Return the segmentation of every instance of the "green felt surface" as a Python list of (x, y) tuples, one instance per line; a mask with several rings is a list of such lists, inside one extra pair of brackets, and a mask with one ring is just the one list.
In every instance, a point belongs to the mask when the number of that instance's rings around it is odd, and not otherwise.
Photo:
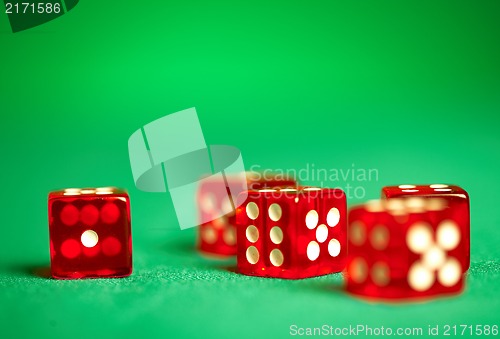
[(181, 337), (287, 337), (290, 332), (290, 326), (313, 327), (323, 326), (346, 327), (362, 324), (375, 328), (382, 326), (394, 329), (406, 327), (427, 329), (429, 325), (438, 325), (444, 331), (444, 325), (477, 324), (498, 324), (500, 267), (497, 261), (474, 262), (467, 278), (467, 288), (461, 296), (422, 303), (400, 304), (384, 304), (368, 303), (345, 294), (342, 289), (342, 277), (338, 274), (323, 277), (293, 281), (247, 277), (234, 273), (234, 261), (220, 261), (203, 259), (193, 251), (191, 237), (185, 236), (145, 247), (136, 246), (135, 257), (136, 270), (131, 278), (117, 280), (55, 281), (45, 277), (46, 272), (35, 265), (15, 263), (1, 276), (2, 306), (6, 311), (1, 318), (10, 334), (31, 337), (44, 333), (56, 337), (95, 335), (99, 337), (110, 335), (114, 337), (134, 335)]
[[(500, 94), (500, 6), (498, 1), (433, 1), (335, 2), (331, 1), (175, 2), (166, 1), (128, 2), (81, 1), (71, 12), (51, 22), (24, 32), (11, 33), (6, 16), (0, 12), (0, 112), (2, 120), (0, 138), (2, 184), (0, 234), (0, 329), (2, 337), (116, 337), (150, 335), (158, 337), (287, 337), (293, 324), (304, 327), (359, 325), (426, 328), (430, 325), (500, 325), (499, 276), (500, 263), (499, 210), (495, 192), (500, 183)], [(304, 184), (358, 188), (359, 195), (349, 194), (349, 205), (378, 196), (382, 185), (409, 183), (456, 183), (467, 189), (471, 198), (471, 267), (463, 295), (421, 303), (393, 305), (368, 303), (343, 293), (340, 274), (298, 281), (250, 278), (234, 273), (234, 262), (203, 259), (194, 251), (195, 229), (180, 231), (169, 195), (140, 192), (134, 186), (128, 162), (127, 139), (135, 130), (160, 116), (196, 105), (207, 143), (233, 145), (241, 149), (247, 169), (316, 170), (377, 169), (378, 177), (370, 179), (303, 177)], [(111, 185), (128, 188), (131, 196), (134, 246), (134, 274), (126, 279), (59, 281), (47, 278), (49, 259), (47, 216), (47, 193), (55, 188)]]

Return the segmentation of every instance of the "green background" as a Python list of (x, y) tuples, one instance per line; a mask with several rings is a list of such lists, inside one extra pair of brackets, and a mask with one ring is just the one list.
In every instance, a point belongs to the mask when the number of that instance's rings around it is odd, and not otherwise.
[[(500, 1), (471, 1), (197, 1), (119, 1), (81, 1), (70, 13), (39, 27), (13, 34), (5, 14), (0, 12), (0, 110), (2, 121), (0, 138), (2, 191), (0, 232), (0, 330), (5, 337), (42, 335), (56, 337), (153, 335), (164, 337), (288, 337), (289, 326), (354, 325), (423, 327), (448, 324), (500, 324), (499, 275), (500, 268), (498, 191), (500, 167)], [(471, 266), (465, 291), (461, 296), (422, 303), (395, 305), (366, 303), (343, 293), (341, 275), (294, 281), (252, 278), (233, 273), (234, 261), (206, 260), (194, 252), (195, 228), (180, 232), (169, 195), (144, 193), (134, 188), (128, 157), (127, 139), (135, 130), (160, 116), (193, 106), (197, 108), (207, 143), (233, 145), (241, 149), (247, 168), (300, 169), (310, 164), (325, 169), (376, 168), (379, 172), (378, 182), (324, 182), (330, 186), (357, 185), (366, 189), (366, 198), (376, 198), (382, 185), (406, 183), (454, 183), (463, 186), (471, 195)], [(126, 279), (72, 281), (56, 281), (45, 277), (49, 261), (47, 214), (47, 193), (55, 188), (112, 185), (129, 188), (132, 202), (134, 245), (134, 274)]]

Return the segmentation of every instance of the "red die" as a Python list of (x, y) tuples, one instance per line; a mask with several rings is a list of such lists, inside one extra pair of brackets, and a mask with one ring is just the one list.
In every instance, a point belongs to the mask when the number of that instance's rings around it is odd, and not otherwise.
[[(237, 251), (236, 240), (236, 219), (233, 206), (231, 200), (233, 199), (228, 189), (221, 190), (220, 187), (239, 185), (243, 186), (238, 178), (232, 178), (228, 176), (225, 178), (208, 178), (203, 180), (200, 186), (198, 198), (200, 209), (200, 220), (212, 220), (203, 223), (199, 226), (198, 249), (203, 253), (218, 256), (230, 256), (235, 255)], [(293, 179), (281, 178), (270, 175), (264, 176), (258, 173), (247, 173), (247, 185), (248, 189), (257, 189), (282, 186), (289, 187), (295, 187), (296, 183)]]
[(459, 186), (439, 184), (434, 184), (430, 185), (409, 185), (389, 186), (382, 188), (382, 198), (393, 198), (410, 197), (415, 196), (425, 198), (441, 198), (446, 200), (448, 208), (445, 213), (447, 218), (457, 221), (460, 226), (460, 232), (462, 235), (462, 240), (465, 247), (465, 253), (458, 258), (464, 271), (468, 270), (470, 265), (470, 224), (469, 197), (467, 192)]
[(113, 188), (99, 188), (95, 189), (68, 189), (60, 191), (51, 192), (48, 199), (51, 266), (51, 273), (54, 278), (61, 279), (94, 278), (99, 277), (122, 277), (130, 275), (132, 271), (132, 247), (129, 197), (125, 190)]
[(269, 189), (249, 191), (245, 202), (239, 200), (246, 196), (239, 197), (238, 203), (243, 202), (236, 210), (237, 226), (237, 263), (239, 272), (246, 275), (296, 279), (323, 275), (341, 271), (345, 268), (347, 239), (346, 224), (346, 198), (344, 192), (338, 189), (302, 188), (298, 189)]
[(462, 232), (465, 221), (460, 219), (450, 219), (447, 201), (441, 198), (430, 198), (413, 197), (409, 198), (374, 201), (351, 209), (349, 216), (349, 252), (347, 268), (347, 291), (372, 298), (395, 299), (421, 298), (435, 295), (456, 293), (462, 290), (464, 269), (461, 264), (466, 256), (468, 240)]

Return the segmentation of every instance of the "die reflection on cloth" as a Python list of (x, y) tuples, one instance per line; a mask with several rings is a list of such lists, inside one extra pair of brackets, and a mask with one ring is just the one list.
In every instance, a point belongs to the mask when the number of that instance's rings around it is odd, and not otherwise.
[(396, 186), (387, 186), (382, 189), (382, 199), (401, 198), (420, 197), (426, 199), (434, 199), (431, 201), (441, 201), (433, 198), (439, 198), (447, 202), (446, 214), (449, 219), (459, 221), (460, 231), (465, 247), (466, 253), (458, 258), (465, 272), (470, 266), (470, 205), (468, 193), (462, 188), (456, 185), (439, 184), (423, 185), (413, 185), (405, 184)]

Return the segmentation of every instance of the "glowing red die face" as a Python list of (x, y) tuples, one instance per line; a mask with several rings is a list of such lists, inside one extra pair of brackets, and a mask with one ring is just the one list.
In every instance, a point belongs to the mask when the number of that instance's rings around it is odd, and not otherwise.
[(418, 197), (430, 201), (438, 201), (442, 200), (446, 201), (447, 205), (445, 213), (448, 219), (456, 221), (460, 228), (460, 232), (462, 235), (462, 240), (464, 247), (464, 253), (458, 258), (464, 271), (468, 270), (470, 263), (470, 226), (469, 197), (467, 192), (462, 188), (456, 185), (438, 184), (432, 184), (430, 185), (409, 185), (389, 186), (382, 188), (382, 198), (388, 199), (397, 198), (403, 198)]
[(347, 291), (369, 298), (382, 299), (398, 299), (421, 298), (460, 292), (463, 287), (463, 275), (465, 268), (462, 263), (467, 254), (467, 240), (463, 232), (464, 220), (454, 219), (445, 199), (435, 198), (410, 197), (406, 198), (375, 201), (352, 208), (349, 213), (349, 251), (347, 269)]
[(346, 198), (343, 190), (333, 189), (307, 188), (293, 189), (286, 188), (282, 189), (267, 189), (250, 191), (243, 204), (236, 210), (237, 226), (237, 243), (238, 249), (237, 258), (238, 272), (247, 275), (294, 279), (318, 276), (342, 271), (345, 266), (347, 251), (347, 237)]
[(99, 188), (95, 189), (69, 189), (49, 193), (49, 221), (51, 268), (51, 273), (54, 278), (61, 279), (95, 278), (100, 277), (122, 277), (130, 275), (132, 271), (132, 252), (129, 195), (123, 190), (112, 188)]

